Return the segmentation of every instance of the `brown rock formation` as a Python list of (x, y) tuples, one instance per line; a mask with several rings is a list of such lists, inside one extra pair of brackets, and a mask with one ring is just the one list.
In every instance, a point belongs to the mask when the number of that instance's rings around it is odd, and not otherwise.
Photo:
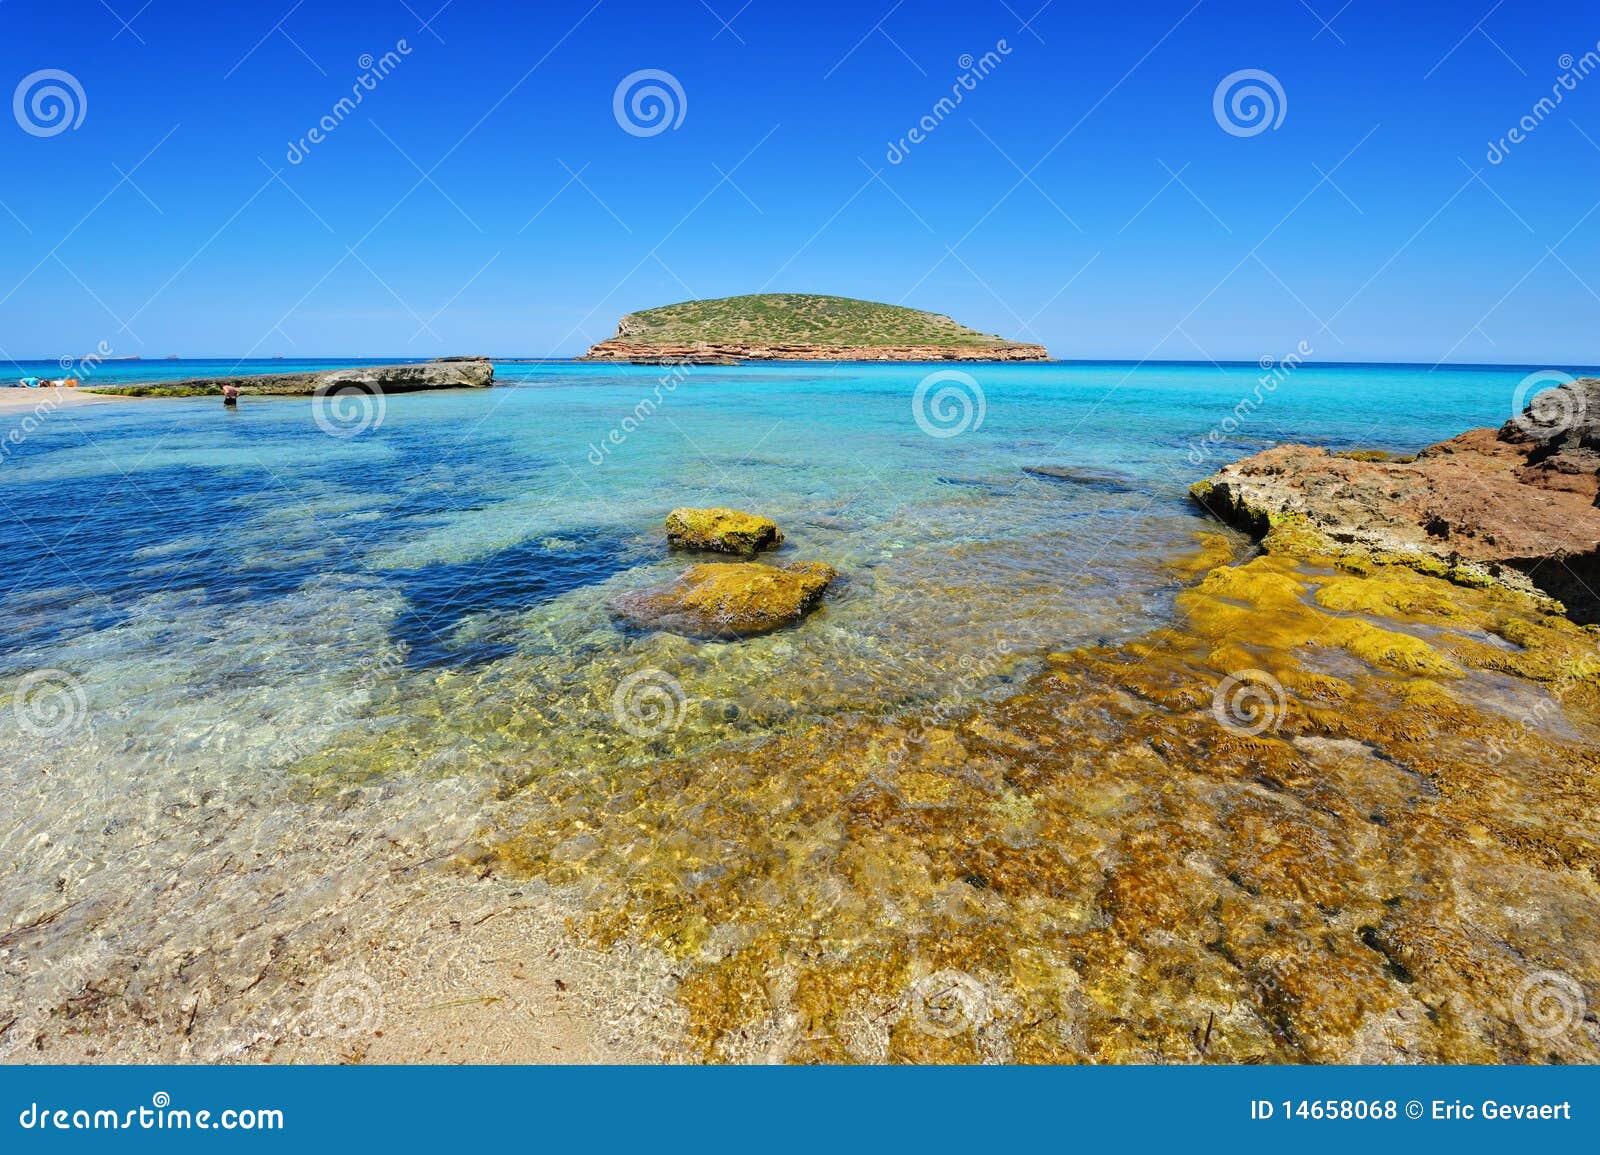
[(1283, 518), (1300, 518), (1335, 542), (1467, 581), (1493, 581), (1524, 590), (1538, 589), (1562, 601), (1576, 621), (1600, 621), (1600, 427), (1600, 379), (1583, 379), (1539, 395), (1523, 414), (1500, 429), (1475, 429), (1426, 449), (1410, 460), (1371, 460), (1368, 454), (1334, 455), (1323, 449), (1299, 445), (1280, 446), (1229, 465), (1191, 490), (1196, 500), (1223, 518), (1260, 534)]

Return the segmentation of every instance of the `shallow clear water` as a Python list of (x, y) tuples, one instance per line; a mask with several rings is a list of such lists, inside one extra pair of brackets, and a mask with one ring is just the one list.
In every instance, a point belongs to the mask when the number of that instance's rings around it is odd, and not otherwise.
[[(497, 754), (563, 757), (563, 740), (615, 732), (607, 712), (568, 711), (574, 691), (602, 703), (612, 682), (639, 665), (684, 664), (685, 696), (745, 704), (742, 730), (838, 709), (883, 708), (943, 694), (958, 677), (1003, 678), (1027, 654), (1141, 630), (1163, 615), (1173, 583), (1160, 565), (1198, 526), (1183, 489), (1218, 464), (1278, 440), (1407, 449), (1510, 414), (1521, 371), (1394, 367), (1302, 368), (1273, 374), (1252, 366), (982, 365), (936, 384), (917, 412), (914, 397), (927, 366), (770, 366), (687, 370), (553, 363), (500, 365), (497, 390), (386, 397), (379, 423), (350, 438), (325, 435), (306, 399), (250, 399), (234, 414), (210, 399), (133, 401), (55, 412), (7, 455), (0, 478), (8, 525), (0, 551), (8, 629), (0, 640), (0, 675), (63, 668), (85, 688), (89, 713), (113, 729), (137, 719), (136, 745), (169, 741), (179, 727), (237, 726), (251, 732), (242, 748), (275, 744), (321, 696), (388, 686), (403, 700), (447, 672), (474, 697), (515, 701), (525, 683), (544, 686), (566, 714), (538, 711), (539, 735), (522, 726)], [(823, 559), (843, 574), (824, 608), (799, 629), (733, 646), (627, 633), (606, 612), (608, 598), (682, 567), (664, 548), (660, 520), (674, 505), (732, 504), (776, 518), (789, 535), (779, 559)], [(178, 377), (232, 367), (218, 361), (103, 364), (96, 380)], [(347, 707), (313, 742), (295, 742), (290, 762), (364, 718)], [(1076, 471), (1064, 480), (1021, 472), (1041, 464)], [(281, 371), (287, 362), (259, 362), (239, 371)], [(677, 744), (693, 744), (694, 725), (674, 731)]]
[[(406, 797), (405, 855), (423, 859), (472, 834), (490, 802), (553, 769), (623, 773), (628, 765), (791, 729), (829, 715), (927, 708), (956, 694), (1000, 694), (1048, 651), (1134, 636), (1165, 619), (1179, 580), (1164, 565), (1202, 525), (1184, 488), (1226, 461), (1282, 440), (1406, 450), (1510, 417), (1525, 370), (1366, 366), (1293, 369), (1275, 377), (1254, 366), (984, 365), (943, 369), (944, 402), (913, 404), (929, 366), (789, 365), (669, 369), (555, 362), (497, 365), (498, 389), (385, 397), (379, 422), (348, 439), (324, 433), (307, 398), (248, 398), (232, 413), (212, 399), (132, 400), (52, 411), (0, 461), (0, 694), (18, 707), (0, 712), (0, 851), (6, 871), (0, 928), (32, 922), (73, 898), (51, 931), (65, 949), (114, 922), (120, 951), (140, 952), (142, 936), (190, 953), (237, 923), (245, 905), (265, 928), (299, 925), (332, 901), (320, 887), (278, 898), (269, 918), (251, 891), (176, 898), (169, 878), (270, 846), (312, 857), (318, 823), (289, 800), (333, 781)], [(658, 582), (688, 563), (666, 551), (660, 523), (672, 506), (716, 504), (767, 514), (788, 534), (775, 560), (825, 560), (842, 574), (821, 608), (796, 628), (734, 644), (624, 630), (606, 609), (615, 594)], [(95, 382), (306, 368), (293, 362), (105, 364)], [(158, 892), (183, 919), (143, 921)], [(332, 850), (304, 870), (331, 879)], [(1067, 478), (1024, 473), (1033, 466), (1059, 466)]]
[[(235, 414), (210, 399), (133, 401), (54, 413), (0, 465), (8, 528), (0, 548), (7, 630), (0, 640), (0, 673), (63, 667), (96, 693), (92, 708), (138, 713), (148, 742), (221, 690), (250, 692), (270, 742), (313, 684), (353, 677), (403, 682), (443, 668), (474, 680), (510, 661), (518, 678), (583, 685), (663, 649), (690, 655), (698, 672), (776, 699), (768, 714), (879, 707), (938, 693), (1000, 640), (1026, 631), (1012, 656), (1143, 629), (1162, 614), (1173, 582), (1158, 566), (1198, 525), (1183, 488), (1222, 462), (1282, 439), (1406, 449), (1509, 415), (1521, 371), (1360, 367), (1265, 372), (1254, 366), (984, 365), (936, 385), (918, 414), (913, 397), (927, 366), (768, 366), (687, 370), (554, 363), (500, 365), (497, 390), (387, 397), (379, 424), (347, 439), (323, 433), (306, 399), (251, 399)], [(716, 503), (771, 515), (789, 534), (780, 558), (826, 560), (844, 575), (825, 608), (800, 629), (733, 647), (630, 635), (611, 620), (606, 600), (682, 567), (665, 549), (659, 524), (670, 507)], [(230, 368), (224, 362), (103, 364), (97, 381), (178, 377)], [(1064, 480), (1023, 473), (1041, 464), (1075, 471)], [(258, 362), (239, 371), (281, 371), (287, 362)]]

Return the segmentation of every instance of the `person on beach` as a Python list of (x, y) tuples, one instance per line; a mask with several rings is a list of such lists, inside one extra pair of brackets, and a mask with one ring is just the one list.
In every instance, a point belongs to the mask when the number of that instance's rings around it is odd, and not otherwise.
[(228, 384), (223, 386), (222, 390), (224, 407), (237, 407), (238, 398), (240, 394), (240, 390), (236, 385)]

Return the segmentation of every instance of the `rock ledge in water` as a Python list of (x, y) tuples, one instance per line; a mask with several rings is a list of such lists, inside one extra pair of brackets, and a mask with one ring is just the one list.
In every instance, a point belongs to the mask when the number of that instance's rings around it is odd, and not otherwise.
[(220, 395), (226, 385), (236, 386), (242, 395), (311, 395), (330, 392), (361, 391), (384, 394), (455, 388), (487, 388), (493, 385), (494, 369), (489, 361), (472, 360), (343, 368), (330, 371), (203, 378), (130, 385), (97, 387), (87, 391), (146, 397), (179, 397)]
[(1542, 592), (1563, 602), (1569, 615), (1579, 622), (1600, 622), (1600, 617), (1600, 444), (1600, 379), (1581, 379), (1537, 395), (1524, 413), (1499, 429), (1477, 428), (1425, 449), (1409, 460), (1372, 460), (1369, 454), (1331, 454), (1324, 448), (1286, 444), (1238, 461), (1190, 488), (1194, 499), (1213, 513), (1259, 536), (1287, 520), (1319, 533), (1345, 550), (1386, 562), (1398, 562), (1467, 584), (1497, 583), (1526, 592)]

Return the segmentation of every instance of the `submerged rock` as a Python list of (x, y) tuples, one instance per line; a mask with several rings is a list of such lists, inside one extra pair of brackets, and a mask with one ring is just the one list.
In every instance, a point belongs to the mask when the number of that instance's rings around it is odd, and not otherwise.
[(1133, 492), (1135, 488), (1132, 477), (1112, 470), (1051, 465), (1022, 466), (1022, 472), (1031, 477), (1068, 483), (1098, 489), (1107, 492)]
[(751, 556), (762, 550), (775, 547), (784, 540), (781, 529), (769, 519), (740, 511), (720, 507), (704, 509), (678, 508), (670, 512), (665, 522), (669, 545), (674, 549), (709, 551)]
[(832, 567), (816, 562), (795, 563), (782, 568), (751, 562), (698, 564), (667, 585), (620, 595), (613, 603), (613, 610), (634, 625), (699, 637), (746, 637), (766, 633), (793, 624), (815, 606), (837, 574)]

